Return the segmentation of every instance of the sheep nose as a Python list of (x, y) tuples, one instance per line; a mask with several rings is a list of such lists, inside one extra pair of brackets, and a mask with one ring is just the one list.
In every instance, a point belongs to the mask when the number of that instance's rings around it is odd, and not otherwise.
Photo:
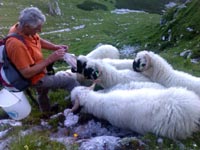
[(99, 76), (99, 72), (96, 70), (92, 68), (87, 68), (85, 69), (84, 70), (84, 76), (88, 79), (96, 80)]
[(133, 63), (132, 68), (133, 66), (133, 70), (137, 72), (141, 72), (140, 67), (140, 58), (138, 61), (134, 60)]

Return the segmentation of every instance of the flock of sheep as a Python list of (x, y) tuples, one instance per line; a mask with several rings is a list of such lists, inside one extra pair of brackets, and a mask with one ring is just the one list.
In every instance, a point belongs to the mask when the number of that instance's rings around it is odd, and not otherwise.
[[(59, 72), (56, 74), (66, 74), (71, 76), (78, 80), (82, 85), (74, 88), (71, 93), (71, 100), (74, 105), (70, 111), (74, 112), (82, 105), (82, 111), (89, 113), (99, 118), (107, 120), (113, 125), (121, 128), (128, 129), (143, 134), (150, 132), (155, 134), (173, 139), (184, 139), (191, 136), (194, 132), (199, 131), (200, 127), (200, 78), (191, 75), (180, 71), (174, 70), (170, 64), (160, 56), (150, 51), (142, 51), (138, 52), (134, 60), (130, 59), (119, 59), (119, 50), (111, 45), (102, 45), (85, 56), (81, 55), (77, 57), (77, 67), (70, 70)], [(95, 84), (99, 85), (104, 89), (93, 91)]]

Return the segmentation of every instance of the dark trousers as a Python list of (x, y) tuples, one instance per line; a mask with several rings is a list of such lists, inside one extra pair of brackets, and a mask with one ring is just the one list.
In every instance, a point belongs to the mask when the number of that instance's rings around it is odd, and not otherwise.
[(55, 90), (56, 89), (64, 89), (70, 92), (75, 87), (80, 85), (79, 82), (68, 75), (67, 74), (65, 75), (47, 75), (40, 80), (34, 87), (36, 88), (37, 94), (37, 98), (39, 105), (40, 109), (42, 112), (46, 112), (50, 111), (50, 101), (48, 95), (49, 90), (51, 89)]

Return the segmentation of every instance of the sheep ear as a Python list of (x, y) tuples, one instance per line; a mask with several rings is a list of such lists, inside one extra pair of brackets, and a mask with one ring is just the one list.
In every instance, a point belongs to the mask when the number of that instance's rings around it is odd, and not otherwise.
[(90, 90), (94, 90), (96, 83), (94, 81), (93, 83), (89, 88)]
[(146, 60), (147, 61), (146, 64), (147, 69), (150, 64), (151, 62), (151, 59), (149, 55), (147, 54), (145, 54)]
[(102, 73), (102, 71), (98, 65), (97, 68), (99, 72), (99, 77)]

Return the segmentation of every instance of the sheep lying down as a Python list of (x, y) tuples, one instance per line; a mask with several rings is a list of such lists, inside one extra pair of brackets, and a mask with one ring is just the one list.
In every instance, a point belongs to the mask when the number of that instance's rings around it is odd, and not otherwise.
[(184, 87), (195, 92), (196, 94), (200, 96), (200, 78), (198, 77), (193, 76), (190, 74), (180, 71), (173, 69), (173, 67), (163, 58), (157, 54), (154, 53), (150, 51), (142, 51), (138, 53), (137, 54), (133, 63), (133, 69), (138, 72), (139, 72), (149, 78), (154, 82), (161, 84), (166, 87)]
[(102, 44), (104, 45), (101, 45), (96, 48), (86, 55), (87, 58), (98, 59), (110, 58), (111, 59), (118, 59), (120, 58), (120, 54), (118, 49), (115, 47), (111, 45), (107, 44)]
[[(89, 59), (105, 59), (105, 61), (119, 68), (125, 67), (131, 69), (132, 69), (132, 66), (133, 60), (128, 60), (120, 61), (121, 63), (118, 61), (120, 57), (120, 55), (119, 50), (115, 47), (111, 45), (107, 44), (104, 44), (99, 46), (87, 54), (85, 57)], [(57, 75), (70, 76), (75, 79), (79, 81), (81, 84), (82, 85), (90, 85), (93, 83), (85, 78), (83, 75), (75, 73), (77, 68), (79, 69), (80, 67), (80, 63), (75, 60), (69, 60), (71, 54), (66, 53), (66, 57), (62, 58), (71, 66), (71, 69), (70, 69), (59, 71), (55, 74)], [(75, 61), (76, 61), (75, 63), (71, 63)], [(75, 66), (74, 65), (78, 67), (73, 67)], [(73, 57), (71, 58), (76, 58), (74, 57)], [(129, 64), (128, 66), (126, 65)]]
[[(91, 81), (84, 77), (83, 73), (86, 66), (87, 60), (101, 61), (114, 67), (117, 69), (127, 69), (132, 70), (133, 59), (119, 59), (120, 57), (119, 50), (115, 47), (111, 45), (105, 44), (106, 45), (102, 45), (96, 48), (86, 55), (84, 55), (86, 56), (80, 55), (76, 61), (76, 67), (70, 67), (72, 68), (65, 71), (59, 71), (55, 74), (60, 75), (65, 75), (70, 76), (77, 80), (82, 84), (80, 85), (91, 85), (92, 83)], [(84, 59), (79, 59), (79, 58), (83, 58)], [(69, 63), (69, 61), (66, 62)], [(137, 72), (136, 74), (138, 74)]]
[(162, 136), (174, 139), (184, 139), (190, 136), (195, 132), (199, 130), (200, 108), (200, 101), (198, 96), (194, 93), (183, 88), (179, 88), (157, 89), (148, 88), (129, 90), (117, 90), (106, 93), (96, 92), (90, 89), (89, 87), (80, 86), (74, 88), (71, 93), (71, 99), (74, 105), (71, 111), (75, 111), (79, 106), (82, 106), (83, 111), (87, 113), (91, 114), (99, 118), (104, 119), (110, 122), (111, 124), (120, 128), (129, 129), (138, 133), (143, 134), (150, 132), (160, 136)]
[(131, 90), (135, 89), (150, 88), (159, 89), (163, 89), (167, 88), (165, 87), (160, 84), (152, 82), (142, 82), (130, 81), (132, 82), (126, 83), (124, 84), (120, 83), (112, 87), (101, 90), (98, 90), (98, 92), (108, 92), (116, 90)]
[(122, 59), (115, 59), (105, 58), (101, 60), (103, 63), (106, 63), (110, 65), (115, 67), (116, 69), (120, 70), (127, 69), (132, 70), (133, 68), (132, 69), (133, 63), (133, 59), (124, 59), (126, 58)]
[(119, 70), (117, 69), (113, 66), (101, 60), (88, 59), (87, 57), (83, 56), (79, 56), (77, 59), (77, 73), (82, 74), (86, 79), (90, 79), (94, 80), (98, 79), (98, 84), (104, 88), (109, 88), (114, 86), (120, 83), (124, 84), (132, 81), (143, 82), (151, 82), (151, 80), (142, 74), (129, 69), (125, 69)]

